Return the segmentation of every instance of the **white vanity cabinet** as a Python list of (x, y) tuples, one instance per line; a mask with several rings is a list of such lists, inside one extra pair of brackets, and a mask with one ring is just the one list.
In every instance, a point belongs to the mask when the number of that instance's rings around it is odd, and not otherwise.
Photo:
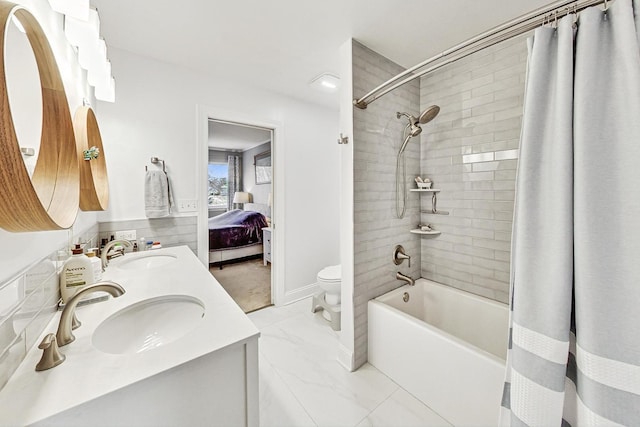
[[(23, 362), (0, 392), (0, 426), (28, 425), (57, 426), (238, 426), (255, 427), (259, 426), (258, 347), (259, 331), (187, 246), (181, 246), (131, 254), (112, 260), (103, 278), (119, 283), (126, 291), (122, 296), (78, 308), (76, 314), (83, 324), (73, 332), (77, 340), (59, 349), (67, 357), (62, 364), (46, 371), (34, 371), (42, 352), (35, 346), (29, 350)], [(176, 336), (139, 351), (114, 351), (100, 350), (94, 333), (112, 317), (160, 299), (197, 301), (203, 308), (202, 318)], [(160, 321), (173, 325), (171, 329), (181, 325), (179, 312), (167, 311)], [(138, 337), (136, 325), (124, 324), (116, 336)], [(37, 342), (50, 332), (55, 332), (60, 318), (56, 315)]]
[(273, 228), (269, 227), (262, 228), (263, 234), (263, 260), (265, 267), (268, 263), (272, 262), (271, 260), (272, 244), (272, 229)]

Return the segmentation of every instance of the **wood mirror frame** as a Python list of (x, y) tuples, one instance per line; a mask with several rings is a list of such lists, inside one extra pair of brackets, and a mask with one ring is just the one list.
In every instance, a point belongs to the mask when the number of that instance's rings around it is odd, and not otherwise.
[[(21, 6), (0, 0), (0, 21), (2, 28), (0, 35), (0, 116), (0, 228), (15, 232), (66, 229), (73, 225), (78, 212), (80, 188), (79, 167), (72, 120), (64, 87), (54, 55), (43, 30), (33, 15)], [(30, 177), (24, 163), (17, 138), (9, 103), (5, 70), (5, 48), (7, 29), (13, 15), (22, 24), (32, 48), (38, 68), (42, 93), (42, 128), (40, 150), (32, 177)]]
[[(80, 209), (84, 211), (102, 211), (107, 208), (109, 199), (109, 187), (105, 156), (99, 127), (93, 110), (89, 106), (84, 106), (77, 109), (73, 119), (78, 153), (78, 157), (80, 164)], [(98, 157), (90, 160), (84, 159), (84, 152), (92, 147), (96, 147), (99, 151)]]

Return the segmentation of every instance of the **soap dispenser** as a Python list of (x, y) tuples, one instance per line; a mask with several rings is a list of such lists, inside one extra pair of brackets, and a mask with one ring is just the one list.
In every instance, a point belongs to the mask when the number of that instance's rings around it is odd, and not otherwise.
[(72, 256), (65, 262), (60, 279), (60, 291), (64, 304), (79, 290), (95, 282), (92, 261), (84, 254), (80, 244), (76, 244), (74, 249), (72, 249)]

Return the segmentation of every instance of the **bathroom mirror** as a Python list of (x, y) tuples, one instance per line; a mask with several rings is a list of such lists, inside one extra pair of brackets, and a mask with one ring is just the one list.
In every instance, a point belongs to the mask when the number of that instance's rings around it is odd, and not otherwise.
[(255, 178), (256, 184), (264, 184), (271, 183), (272, 178), (271, 155), (271, 151), (265, 151), (265, 152), (258, 154), (254, 157), (255, 173)]
[(74, 116), (74, 128), (80, 165), (80, 209), (84, 211), (101, 211), (107, 209), (109, 197), (109, 188), (105, 156), (100, 132), (94, 112), (89, 106), (79, 107)]
[(5, 50), (4, 58), (5, 76), (11, 116), (14, 124), (16, 136), (21, 148), (25, 149), (28, 154), (22, 154), (29, 177), (33, 175), (39, 151), (41, 130), (42, 130), (42, 97), (38, 69), (35, 56), (27, 36), (17, 18), (12, 18), (6, 29)]
[[(79, 205), (79, 169), (75, 138), (67, 98), (55, 58), (44, 32), (33, 15), (21, 6), (0, 0), (0, 24), (2, 28), (0, 35), (0, 51), (2, 59), (0, 68), (0, 227), (14, 232), (65, 229), (71, 227), (75, 220)], [(38, 108), (30, 104), (23, 114), (41, 114), (38, 155), (31, 175), (23, 159), (19, 138), (26, 137), (15, 129), (20, 126), (14, 121), (11, 111), (18, 108), (9, 98), (5, 59), (7, 55), (7, 41), (14, 18), (24, 29), (37, 65), (41, 98), (40, 113), (34, 113)]]

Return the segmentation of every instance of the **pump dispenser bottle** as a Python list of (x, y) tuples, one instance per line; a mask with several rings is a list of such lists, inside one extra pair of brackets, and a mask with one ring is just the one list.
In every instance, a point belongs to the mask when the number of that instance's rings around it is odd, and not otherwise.
[(93, 266), (90, 258), (83, 254), (83, 250), (78, 243), (72, 251), (72, 255), (65, 263), (63, 267), (60, 279), (60, 290), (63, 302), (65, 303), (79, 290), (95, 282), (94, 277)]

